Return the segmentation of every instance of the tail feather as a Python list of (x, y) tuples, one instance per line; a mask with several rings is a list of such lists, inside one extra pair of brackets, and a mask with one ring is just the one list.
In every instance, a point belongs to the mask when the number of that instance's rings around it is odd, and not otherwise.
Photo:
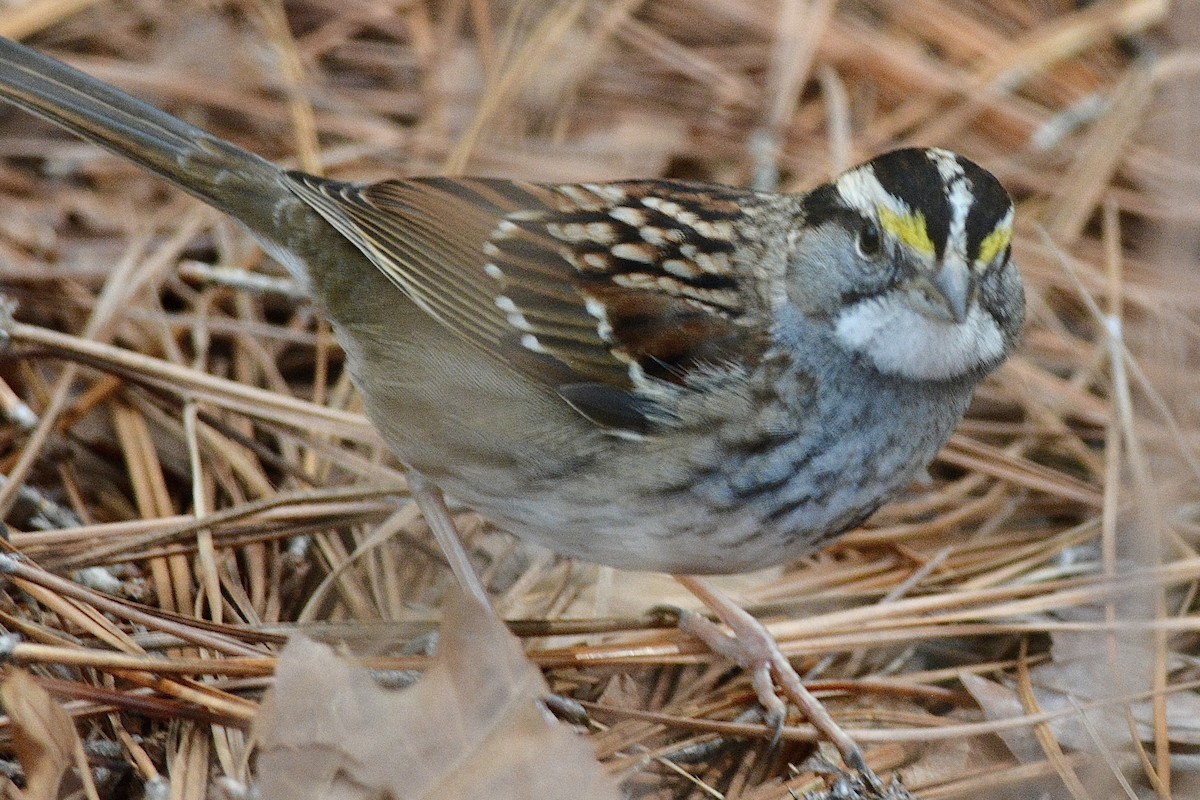
[(204, 201), (237, 217), (263, 239), (279, 241), (277, 204), (295, 200), (281, 179), (281, 170), (272, 163), (189, 124), (77, 70), (11, 40), (0, 37), (0, 94), (1, 98), (140, 165)]

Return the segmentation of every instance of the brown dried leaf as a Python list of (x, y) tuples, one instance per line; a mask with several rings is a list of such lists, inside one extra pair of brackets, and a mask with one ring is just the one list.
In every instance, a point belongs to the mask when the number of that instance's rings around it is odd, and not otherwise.
[(13, 743), (26, 780), (24, 795), (29, 800), (53, 800), (58, 797), (61, 781), (73, 762), (78, 739), (71, 717), (25, 671), (11, 670), (0, 685), (0, 701), (11, 722)]
[[(1025, 715), (1020, 699), (1015, 691), (996, 682), (968, 673), (964, 673), (959, 676), (964, 686), (971, 694), (980, 706), (988, 720), (1001, 720), (1021, 717)], [(998, 734), (1013, 755), (1019, 762), (1027, 764), (1041, 761), (1044, 757), (1043, 751), (1032, 732), (1032, 728), (1023, 728), (999, 732)]]
[(469, 798), (592, 799), (617, 800), (617, 790), (602, 773), (587, 743), (547, 717), (538, 700), (549, 692), (540, 672), (527, 661), (516, 639), (486, 610), (464, 597), (449, 603), (434, 663), (415, 686), (398, 692), (381, 689), (366, 670), (334, 654), (330, 648), (300, 637), (292, 638), (279, 659), (275, 688), (266, 698), (254, 728), (260, 751), (258, 766), (261, 795), (268, 800), (316, 798)]
[[(1116, 651), (1122, 667), (1115, 672), (1107, 659), (1105, 649), (1092, 644), (1091, 654), (1081, 655), (1061, 646), (1071, 636), (1055, 634), (1054, 659), (1030, 669), (1030, 679), (1039, 710), (1043, 712), (1069, 712), (1067, 716), (1051, 720), (1048, 725), (1056, 741), (1063, 747), (1075, 751), (1090, 752), (1096, 749), (1098, 740), (1111, 751), (1129, 748), (1129, 730), (1125, 713), (1132, 714), (1138, 737), (1145, 743), (1153, 740), (1153, 704), (1149, 699), (1091, 707), (1096, 703), (1125, 694), (1135, 694), (1150, 688), (1148, 666), (1153, 663), (1150, 651), (1131, 645), (1119, 646)], [(1019, 718), (1026, 714), (1017, 691), (1007, 686), (973, 675), (964, 674), (959, 677), (989, 720)], [(1194, 692), (1175, 692), (1169, 696), (1166, 708), (1170, 741), (1178, 746), (1195, 746), (1200, 740), (1200, 698)], [(999, 737), (1021, 763), (1036, 763), (1045, 757), (1030, 727), (1002, 732)], [(1086, 726), (1079, 717), (1086, 713)]]

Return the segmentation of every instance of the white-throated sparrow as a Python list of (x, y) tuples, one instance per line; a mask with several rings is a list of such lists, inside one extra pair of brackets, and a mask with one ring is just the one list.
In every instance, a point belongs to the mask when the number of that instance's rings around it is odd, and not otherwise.
[[(240, 221), (305, 285), (329, 316), (373, 420), (399, 458), (427, 480), (510, 530), (562, 553), (623, 568), (691, 574), (740, 572), (801, 556), (861, 522), (928, 464), (956, 426), (978, 382), (1007, 356), (1018, 338), (1025, 306), (1020, 278), (1008, 255), (1014, 210), (996, 178), (963, 157), (938, 149), (906, 149), (882, 155), (807, 194), (788, 196), (661, 180), (559, 186), (486, 179), (421, 178), (352, 185), (285, 170), (18, 44), (0, 39), (0, 96), (148, 168)], [(745, 620), (708, 595), (721, 618), (745, 634)], [(784, 669), (786, 662), (753, 660), (748, 666)]]

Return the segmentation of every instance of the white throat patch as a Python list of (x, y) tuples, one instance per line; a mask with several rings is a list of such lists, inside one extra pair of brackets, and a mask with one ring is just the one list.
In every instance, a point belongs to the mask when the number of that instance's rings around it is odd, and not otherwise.
[(966, 320), (959, 324), (932, 319), (917, 312), (901, 299), (885, 296), (857, 302), (836, 317), (836, 337), (847, 349), (868, 356), (880, 372), (912, 380), (945, 380), (961, 376), (999, 360), (1004, 353), (1004, 338), (994, 319), (976, 304), (970, 310)]

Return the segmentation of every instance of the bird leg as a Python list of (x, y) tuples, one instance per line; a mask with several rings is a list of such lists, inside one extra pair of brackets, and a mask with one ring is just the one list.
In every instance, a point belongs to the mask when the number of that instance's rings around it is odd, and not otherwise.
[(407, 469), (406, 475), (409, 491), (439, 546), (460, 586), (485, 608), (495, 611), (488, 596), (467, 555), (440, 490), (415, 470)]
[(805, 688), (798, 674), (780, 650), (774, 638), (762, 624), (706, 579), (695, 576), (675, 575), (676, 580), (708, 607), (731, 632), (732, 636), (704, 617), (693, 612), (683, 612), (680, 617), (680, 628), (698, 638), (717, 654), (732, 661), (748, 671), (759, 701), (767, 711), (768, 722), (782, 725), (787, 709), (776, 693), (775, 686), (776, 681), (783, 694), (794, 703), (808, 722), (835, 745), (847, 766), (861, 774), (870, 785), (879, 786), (879, 780), (867, 765), (857, 744), (833, 719), (820, 701)]
[[(708, 607), (731, 630), (732, 636), (701, 615), (684, 610), (680, 615), (680, 628), (704, 642), (713, 652), (737, 664), (748, 671), (759, 701), (767, 711), (768, 724), (781, 728), (786, 717), (786, 707), (775, 691), (776, 682), (785, 696), (795, 703), (804, 718), (835, 745), (847, 766), (859, 773), (870, 786), (882, 785), (866, 763), (858, 746), (833, 719), (821, 703), (804, 686), (800, 678), (765, 627), (709, 581), (696, 576), (675, 575), (676, 580)], [(486, 608), (493, 608), (487, 595), (469, 560), (440, 491), (418, 472), (407, 470), (407, 479), (410, 493), (430, 528), (460, 585)]]

